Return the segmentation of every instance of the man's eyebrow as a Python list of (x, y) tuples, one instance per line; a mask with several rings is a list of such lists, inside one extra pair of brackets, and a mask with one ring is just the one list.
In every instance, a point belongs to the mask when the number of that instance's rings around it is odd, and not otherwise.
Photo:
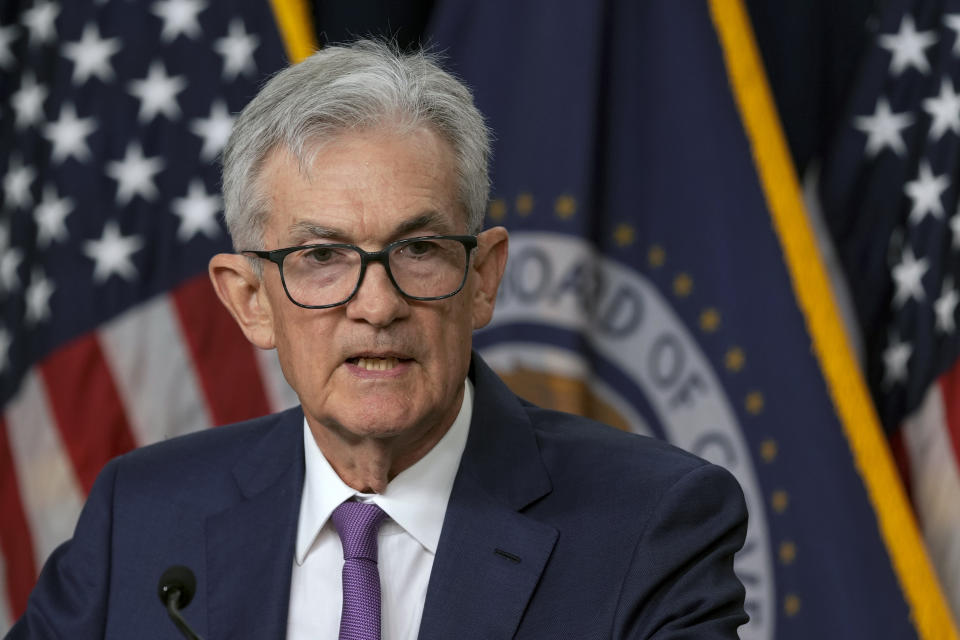
[[(416, 231), (428, 231), (443, 234), (448, 234), (452, 232), (452, 226), (446, 216), (434, 211), (426, 211), (399, 224), (392, 233), (392, 237), (398, 238)], [(342, 242), (353, 242), (351, 234), (342, 229), (327, 226), (309, 221), (299, 221), (289, 227), (289, 234), (294, 242), (303, 242), (316, 239), (338, 240)]]
[(300, 221), (290, 226), (289, 231), (291, 238), (299, 242), (312, 239), (337, 239), (344, 240), (348, 238), (348, 234), (343, 230), (318, 224), (310, 221)]
[(452, 232), (450, 223), (446, 216), (434, 211), (426, 211), (415, 217), (401, 223), (394, 232), (394, 235), (398, 237), (420, 230), (428, 230), (445, 234)]

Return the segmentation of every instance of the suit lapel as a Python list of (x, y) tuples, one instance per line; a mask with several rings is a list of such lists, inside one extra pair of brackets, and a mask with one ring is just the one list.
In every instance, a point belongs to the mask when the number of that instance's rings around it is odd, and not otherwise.
[(253, 445), (232, 471), (243, 498), (238, 504), (207, 519), (207, 557), (209, 617), (209, 636), (216, 638), (281, 638), (285, 636), (293, 555), (304, 473), (302, 438), (302, 413), (297, 409), (278, 415), (278, 423), (257, 443)]
[[(419, 638), (512, 638), (553, 549), (559, 532), (522, 514), (521, 510), (551, 491), (529, 420), (519, 401), (475, 354), (471, 372), (477, 391), (468, 441), (452, 491), (429, 584)], [(238, 463), (232, 472), (244, 499), (207, 520), (208, 637), (276, 639), (285, 636), (293, 555), (304, 474), (301, 411), (292, 410), (279, 415), (276, 424)]]
[(424, 640), (435, 638), (512, 638), (551, 554), (558, 535), (555, 529), (521, 514), (521, 510), (550, 491), (550, 482), (540, 459), (538, 447), (528, 418), (518, 400), (475, 354), (471, 374), (477, 390), (469, 437), (451, 495), (429, 584), (419, 637)]

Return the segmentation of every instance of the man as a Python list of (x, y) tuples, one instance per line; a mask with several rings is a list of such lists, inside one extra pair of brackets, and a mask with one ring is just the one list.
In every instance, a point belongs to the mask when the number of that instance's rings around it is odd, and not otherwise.
[(743, 543), (747, 518), (740, 489), (728, 473), (666, 444), (532, 406), (512, 395), (471, 349), (471, 332), (489, 323), (507, 257), (507, 232), (499, 227), (480, 232), (488, 191), (489, 135), (467, 89), (422, 54), (402, 55), (381, 44), (367, 42), (330, 48), (274, 77), (240, 115), (224, 157), (224, 191), (227, 221), (238, 253), (213, 257), (209, 271), (218, 294), (252, 344), (277, 351), (285, 375), (302, 405), (288, 412), (173, 440), (133, 452), (109, 463), (96, 483), (72, 540), (53, 553), (11, 638), (161, 638), (174, 633), (153, 591), (158, 577), (171, 564), (191, 566), (200, 585), (186, 616), (202, 636), (212, 638), (439, 638), (733, 638), (744, 621), (743, 589), (733, 573), (733, 556)]

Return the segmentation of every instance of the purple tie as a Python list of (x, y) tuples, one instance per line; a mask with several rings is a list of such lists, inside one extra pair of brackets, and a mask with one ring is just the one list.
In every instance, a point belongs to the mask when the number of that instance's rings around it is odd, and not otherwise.
[(380, 582), (377, 564), (378, 556), (377, 536), (379, 527), (386, 515), (376, 504), (346, 501), (334, 510), (331, 517), (341, 539), (344, 552), (344, 563), (342, 573), (343, 602), (339, 636), (339, 640), (379, 640), (381, 628), (381, 597)]

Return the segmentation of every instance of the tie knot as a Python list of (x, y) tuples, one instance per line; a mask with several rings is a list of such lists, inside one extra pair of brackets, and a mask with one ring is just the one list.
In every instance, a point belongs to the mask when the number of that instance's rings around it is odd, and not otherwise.
[(386, 515), (376, 504), (351, 501), (346, 501), (334, 509), (331, 518), (343, 544), (344, 559), (362, 558), (376, 563), (378, 555), (377, 546), (377, 536), (379, 527)]

